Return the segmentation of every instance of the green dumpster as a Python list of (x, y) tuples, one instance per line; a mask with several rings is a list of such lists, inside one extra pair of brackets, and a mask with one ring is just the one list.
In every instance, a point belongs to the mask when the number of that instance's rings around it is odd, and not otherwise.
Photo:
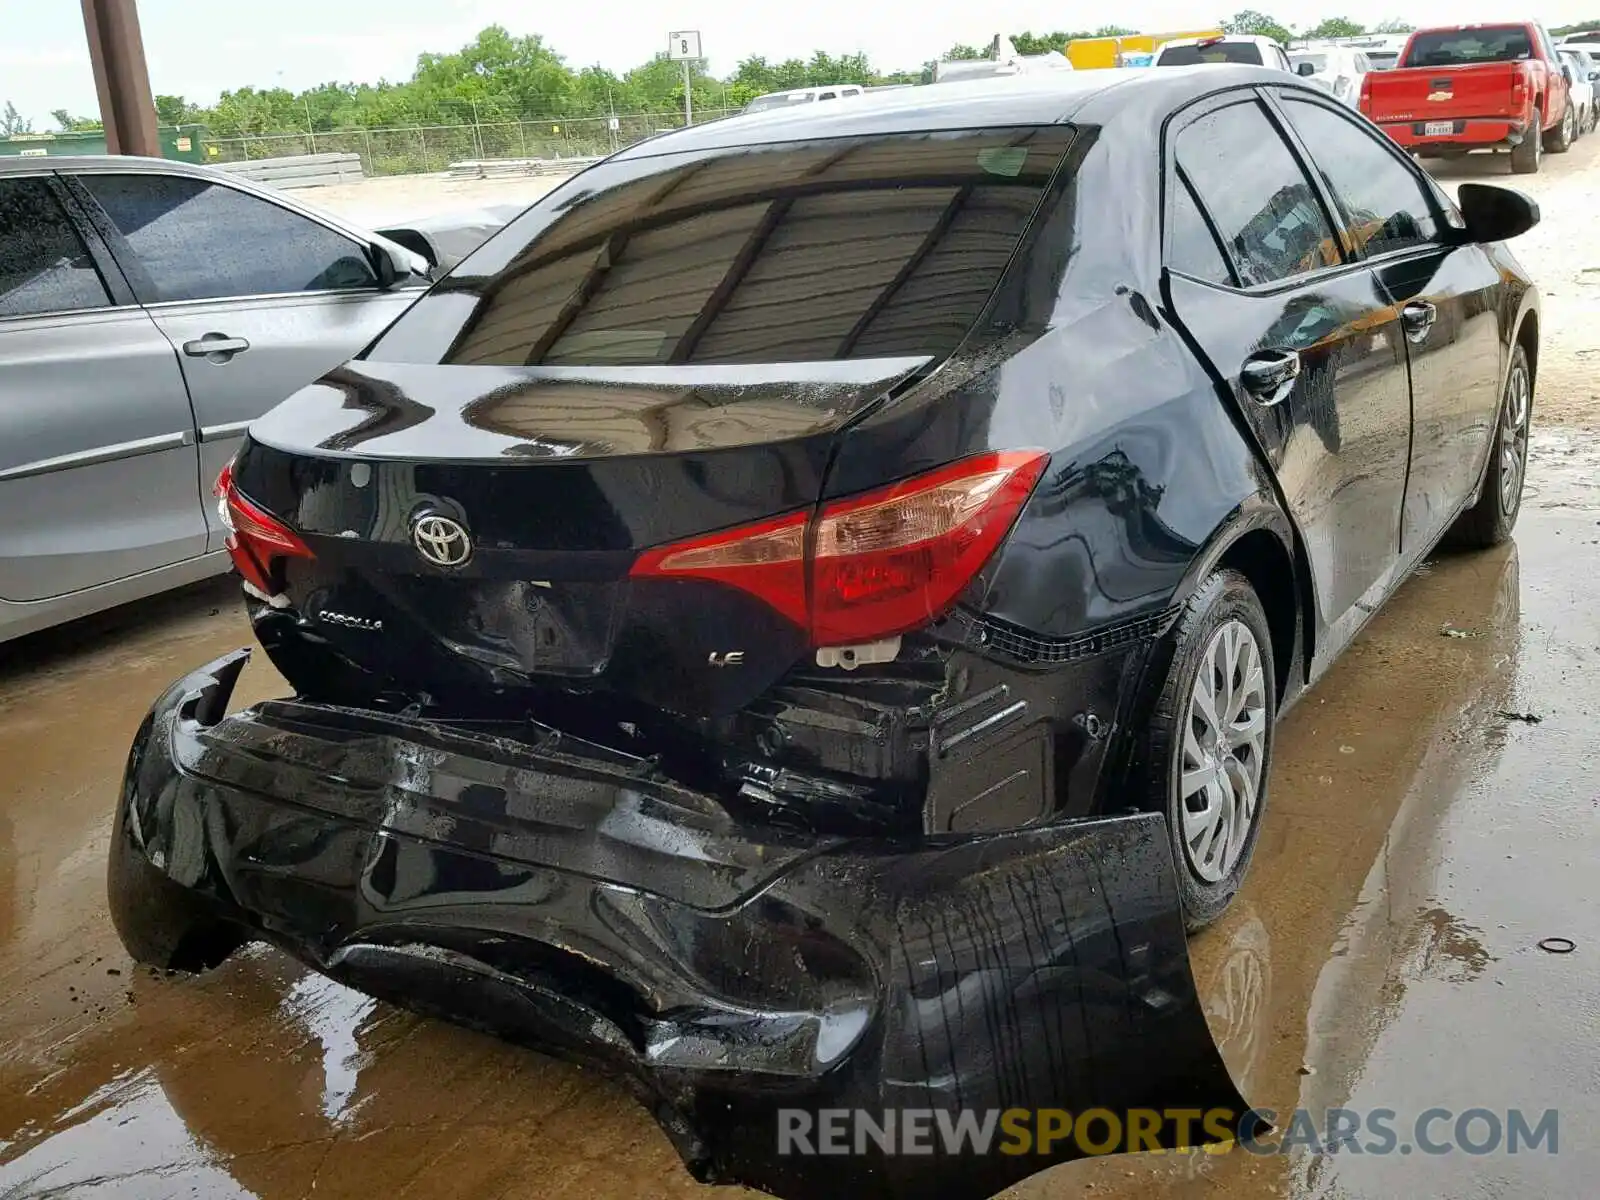
[[(19, 134), (0, 139), (0, 156), (36, 157), (74, 155), (98, 155), (107, 153), (104, 131), (89, 131), (34, 134)], [(205, 126), (192, 124), (179, 126), (161, 126), (158, 131), (163, 158), (199, 163), (207, 161), (206, 146), (208, 131)]]

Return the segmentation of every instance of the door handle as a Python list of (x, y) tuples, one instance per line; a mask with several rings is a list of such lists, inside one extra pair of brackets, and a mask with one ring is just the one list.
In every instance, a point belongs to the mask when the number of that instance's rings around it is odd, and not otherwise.
[(1413, 301), (1404, 305), (1401, 310), (1401, 320), (1408, 340), (1414, 343), (1425, 340), (1437, 317), (1437, 306), (1425, 301)]
[(215, 362), (227, 362), (235, 355), (250, 349), (250, 341), (241, 337), (231, 337), (222, 333), (208, 332), (198, 339), (188, 341), (183, 344), (183, 352), (190, 357), (205, 357)]
[(1279, 350), (1261, 350), (1247, 358), (1241, 369), (1240, 377), (1243, 388), (1253, 399), (1264, 406), (1274, 406), (1287, 398), (1301, 372), (1301, 361), (1298, 352)]

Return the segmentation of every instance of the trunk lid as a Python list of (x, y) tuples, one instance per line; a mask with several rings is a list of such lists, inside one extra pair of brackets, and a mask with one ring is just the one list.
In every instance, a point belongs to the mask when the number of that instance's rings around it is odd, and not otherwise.
[(1525, 68), (1516, 62), (1397, 69), (1369, 74), (1370, 117), (1374, 122), (1419, 121), (1480, 117), (1510, 117), (1518, 115), (1523, 103), (1516, 98), (1515, 81), (1523, 76)]
[[(702, 715), (734, 711), (760, 694), (806, 652), (805, 633), (745, 593), (713, 585), (628, 578), (641, 549), (814, 507), (821, 493), (836, 433), (843, 424), (914, 375), (927, 359), (899, 358), (764, 367), (522, 368), (353, 363), (298, 394), (256, 425), (233, 470), (240, 493), (293, 527), (313, 556), (282, 558), (281, 589), (261, 633), (271, 650), (272, 628), (293, 621), (277, 648), (314, 640), (318, 652), (290, 653), (291, 681), (320, 692), (332, 659), (358, 695), (389, 690), (464, 703), (542, 683), (580, 690), (601, 687), (674, 712)], [(468, 538), (466, 547), (426, 539), (436, 527)], [(294, 668), (316, 662), (311, 681)]]

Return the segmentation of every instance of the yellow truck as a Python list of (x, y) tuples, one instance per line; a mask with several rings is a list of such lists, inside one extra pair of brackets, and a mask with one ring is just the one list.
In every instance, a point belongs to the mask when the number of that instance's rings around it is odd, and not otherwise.
[(1076, 39), (1068, 43), (1065, 49), (1066, 56), (1075, 70), (1110, 68), (1126, 65), (1126, 58), (1133, 56), (1151, 56), (1162, 44), (1175, 39), (1217, 37), (1223, 36), (1223, 30), (1212, 29), (1183, 31), (1149, 34), (1137, 34)]

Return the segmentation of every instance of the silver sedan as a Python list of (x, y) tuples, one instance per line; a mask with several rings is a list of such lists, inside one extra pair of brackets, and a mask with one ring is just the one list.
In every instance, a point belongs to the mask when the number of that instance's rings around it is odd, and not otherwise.
[(420, 294), (447, 245), (456, 259), (509, 213), (473, 213), (460, 230), (438, 219), (424, 232), (397, 229), (382, 237), (227, 173), (181, 163), (121, 157), (0, 159), (0, 642), (225, 570), (229, 564), (210, 486), (255, 417), (359, 351)]

